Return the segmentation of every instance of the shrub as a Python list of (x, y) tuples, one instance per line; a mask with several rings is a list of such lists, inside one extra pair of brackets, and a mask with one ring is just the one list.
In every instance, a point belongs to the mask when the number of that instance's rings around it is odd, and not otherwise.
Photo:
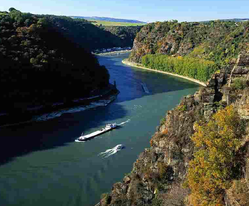
[(105, 204), (110, 204), (111, 200), (111, 196), (107, 193), (103, 193), (102, 195), (101, 193), (101, 202), (103, 202)]
[(155, 198), (154, 198), (151, 204), (151, 206), (159, 206), (163, 205), (163, 201), (161, 199)]
[(240, 90), (244, 89), (247, 85), (247, 81), (243, 79), (235, 79), (231, 86), (232, 86), (233, 89)]
[(160, 121), (160, 123), (161, 125), (165, 123), (166, 119), (164, 116)]
[(186, 105), (179, 105), (177, 108), (177, 110), (183, 112), (187, 110), (187, 109)]
[(195, 125), (196, 131), (191, 138), (198, 149), (194, 154), (194, 159), (190, 161), (187, 177), (186, 185), (191, 189), (190, 201), (193, 206), (219, 206), (223, 205), (223, 198), (224, 190), (229, 188), (231, 184), (233, 168), (236, 161), (235, 160), (236, 151), (240, 145), (240, 138), (244, 132), (244, 128), (237, 113), (233, 107), (234, 106), (229, 106), (224, 109), (217, 112), (208, 123), (200, 125), (198, 124)]

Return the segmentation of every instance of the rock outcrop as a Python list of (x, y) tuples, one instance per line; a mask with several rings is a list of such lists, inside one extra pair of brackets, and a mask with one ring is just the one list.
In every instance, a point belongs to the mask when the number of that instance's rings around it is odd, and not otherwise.
[(208, 23), (189, 23), (185, 22), (179, 23), (175, 21), (169, 22), (159, 22), (148, 24), (142, 28), (135, 38), (133, 45), (133, 50), (129, 59), (134, 62), (140, 63), (143, 56), (147, 54), (163, 54), (177, 56), (184, 56), (188, 55), (192, 57), (210, 60), (215, 62), (222, 61), (226, 62), (228, 61), (232, 62), (239, 52), (248, 48), (246, 43), (249, 39), (248, 30), (249, 26), (248, 22), (239, 23), (229, 22), (215, 21)]
[[(122, 182), (114, 184), (111, 192), (106, 199), (101, 201), (101, 205), (119, 206), (148, 205), (159, 205), (168, 206), (175, 205), (180, 206), (185, 205), (189, 205), (187, 197), (190, 192), (188, 188), (184, 188), (182, 185), (186, 177), (189, 162), (193, 157), (193, 153), (196, 149), (190, 138), (194, 132), (194, 123), (201, 120), (206, 121), (221, 107), (232, 104), (237, 108), (242, 119), (249, 119), (249, 90), (245, 85), (245, 89), (236, 88), (232, 83), (230, 88), (227, 83), (230, 77), (233, 83), (237, 79), (242, 80), (248, 76), (247, 68), (249, 65), (249, 55), (243, 54), (232, 75), (230, 75), (233, 65), (213, 75), (206, 87), (202, 88), (193, 95), (186, 96), (175, 109), (168, 111), (164, 121), (162, 121), (156, 132), (151, 139), (150, 143), (151, 147), (146, 149), (139, 157), (134, 164), (131, 173), (125, 176)], [(238, 206), (245, 206), (249, 205), (247, 195), (249, 191), (249, 137), (245, 136), (239, 152), (244, 158), (241, 164), (241, 170), (240, 175), (234, 178), (233, 186), (228, 190), (224, 196), (225, 205)]]

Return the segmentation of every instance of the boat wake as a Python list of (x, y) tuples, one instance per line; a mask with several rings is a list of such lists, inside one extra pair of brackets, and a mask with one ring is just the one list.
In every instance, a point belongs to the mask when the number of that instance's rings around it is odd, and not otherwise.
[(107, 158), (115, 154), (121, 150), (125, 148), (125, 146), (121, 144), (116, 145), (114, 148), (111, 149), (108, 149), (104, 152), (102, 152), (98, 155), (101, 156), (103, 158)]
[(119, 124), (116, 125), (120, 126), (124, 124), (129, 122), (130, 120), (131, 119), (126, 120), (128, 121), (122, 122)]
[[(80, 106), (66, 109), (62, 109), (58, 111), (54, 112), (48, 113), (34, 117), (32, 120), (35, 121), (45, 121), (59, 117), (63, 115), (63, 114), (70, 113), (75, 113), (84, 111), (90, 109), (102, 106), (107, 106), (110, 102), (114, 100), (114, 96), (109, 99), (105, 100), (105, 99), (92, 102), (88, 105), (84, 106)], [(90, 99), (92, 98), (87, 98)]]

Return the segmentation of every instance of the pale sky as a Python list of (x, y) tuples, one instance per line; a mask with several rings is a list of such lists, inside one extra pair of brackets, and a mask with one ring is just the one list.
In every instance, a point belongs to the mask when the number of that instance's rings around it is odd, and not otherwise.
[(38, 0), (40, 1), (32, 0), (0, 0), (0, 11), (8, 11), (9, 7), (13, 7), (23, 12), (28, 12), (36, 14), (49, 14), (71, 16), (93, 16), (108, 17), (129, 19), (133, 19), (148, 22), (173, 20), (184, 21), (196, 21), (235, 18), (249, 18), (249, 0)]

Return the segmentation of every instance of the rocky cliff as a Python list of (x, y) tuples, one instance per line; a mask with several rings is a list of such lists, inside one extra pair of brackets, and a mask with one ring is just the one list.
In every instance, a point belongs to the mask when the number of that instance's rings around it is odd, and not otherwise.
[(130, 57), (130, 61), (139, 63), (144, 55), (149, 54), (163, 54), (177, 56), (187, 56), (205, 59), (224, 64), (230, 62), (234, 61), (240, 51), (245, 49), (248, 47), (249, 33), (248, 35), (249, 22), (238, 23), (234, 22), (213, 21), (206, 23), (189, 23), (185, 22), (179, 23), (175, 20), (170, 22), (159, 22), (148, 24), (142, 28), (135, 38), (133, 46), (133, 50)]
[[(219, 109), (231, 104), (234, 105), (240, 116), (241, 120), (246, 121), (249, 117), (249, 91), (248, 87), (249, 69), (249, 54), (241, 54), (236, 64), (230, 66), (214, 74), (207, 85), (194, 94), (183, 98), (179, 105), (174, 109), (168, 112), (155, 133), (152, 137), (150, 143), (151, 147), (146, 149), (138, 158), (134, 164), (131, 172), (123, 178), (123, 182), (114, 183), (111, 193), (101, 200), (100, 205), (120, 206), (129, 205), (149, 205), (178, 206), (189, 205), (188, 196), (191, 191), (186, 187), (181, 186), (186, 178), (189, 163), (193, 156), (194, 151), (197, 149), (190, 138), (194, 132), (194, 123), (198, 121), (207, 122), (214, 113)], [(224, 205), (232, 205), (249, 206), (249, 200), (247, 197), (249, 190), (249, 185), (248, 181), (249, 175), (249, 137), (246, 135), (241, 138), (240, 147), (237, 153), (238, 159), (241, 163), (236, 176), (232, 177), (232, 186), (223, 192), (223, 201)]]

